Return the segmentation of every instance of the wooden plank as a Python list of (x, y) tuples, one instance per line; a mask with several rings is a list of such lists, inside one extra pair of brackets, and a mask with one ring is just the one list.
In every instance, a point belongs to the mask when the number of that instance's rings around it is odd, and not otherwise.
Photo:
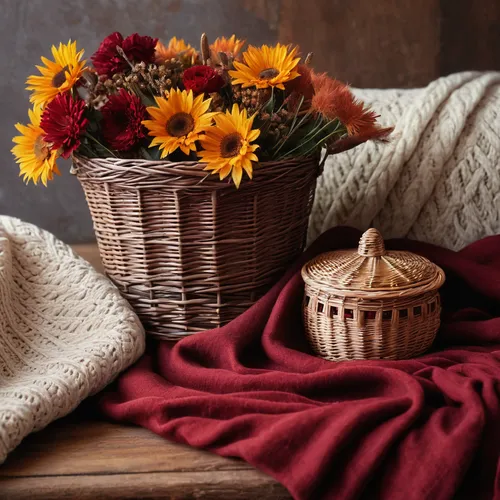
[(98, 474), (204, 471), (229, 470), (249, 470), (258, 474), (251, 466), (240, 460), (226, 458), (168, 441), (146, 429), (142, 428), (97, 421), (80, 421), (71, 416), (49, 426), (42, 432), (30, 435), (8, 458), (4, 466), (0, 468), (0, 478), (24, 477), (28, 476), (37, 477), (83, 474), (87, 475)]
[(332, 75), (357, 87), (411, 87), (425, 85), (431, 80), (439, 76), (440, 19), (439, 0), (381, 0), (369, 2), (365, 0), (317, 0), (313, 2), (299, 2), (295, 0), (282, 0), (279, 30), (279, 39), (286, 43), (298, 43), (304, 53), (314, 51), (313, 65), (317, 71), (327, 71)]
[(27, 437), (0, 468), (0, 498), (33, 500), (52, 499), (114, 499), (141, 498), (168, 499), (172, 498), (195, 499), (242, 499), (259, 498), (263, 500), (273, 500), (291, 498), (286, 489), (269, 476), (253, 468), (241, 460), (221, 457), (210, 453), (167, 441), (145, 429), (85, 419), (77, 413), (51, 424), (48, 428)]
[(51, 500), (68, 499), (91, 500), (128, 499), (164, 499), (247, 500), (253, 498), (264, 500), (290, 499), (290, 496), (283, 487), (267, 476), (256, 478), (249, 470), (237, 471), (174, 473), (156, 472), (148, 474), (88, 475), (58, 476), (39, 478), (25, 478), (21, 480), (8, 479), (0, 481), (0, 491), (3, 498), (11, 500)]

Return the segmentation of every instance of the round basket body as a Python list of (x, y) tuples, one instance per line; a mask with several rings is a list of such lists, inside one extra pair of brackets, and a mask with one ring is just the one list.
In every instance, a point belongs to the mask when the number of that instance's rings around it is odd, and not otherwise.
[(317, 159), (262, 163), (255, 168), (253, 180), (243, 181), (240, 189), (202, 170), (204, 165), (194, 162), (177, 163), (134, 159), (90, 159), (78, 157), (74, 159), (74, 171), (83, 187), (92, 217), (102, 261), (107, 274), (134, 308), (149, 333), (164, 338), (176, 340), (183, 336), (224, 325), (248, 308), (272, 286), (286, 267), (303, 251), (319, 167)]
[(359, 359), (407, 359), (421, 354), (431, 346), (439, 327), (441, 307), (438, 289), (444, 282), (444, 272), (425, 258), (406, 252), (386, 252), (380, 234), (371, 228), (363, 236), (358, 250), (346, 250), (322, 254), (305, 265), (302, 270), (305, 286), (303, 313), (306, 335), (315, 353), (324, 358), (333, 361)]

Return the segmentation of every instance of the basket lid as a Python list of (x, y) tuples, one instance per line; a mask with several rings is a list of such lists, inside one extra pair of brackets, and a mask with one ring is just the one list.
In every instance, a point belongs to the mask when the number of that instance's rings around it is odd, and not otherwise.
[(384, 292), (393, 293), (405, 290), (409, 292), (414, 288), (416, 293), (439, 288), (443, 283), (445, 278), (443, 270), (424, 257), (405, 251), (386, 251), (383, 239), (378, 230), (371, 228), (364, 233), (360, 240), (358, 249), (332, 251), (320, 255), (307, 263), (302, 270), (302, 275), (305, 282), (310, 285), (320, 286), (326, 292), (343, 293), (349, 295), (359, 292)]

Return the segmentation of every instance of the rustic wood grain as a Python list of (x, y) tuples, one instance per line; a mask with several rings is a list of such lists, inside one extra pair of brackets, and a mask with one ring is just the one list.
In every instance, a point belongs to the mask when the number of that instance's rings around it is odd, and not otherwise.
[(260, 498), (268, 500), (290, 498), (286, 489), (270, 477), (239, 460), (225, 458), (179, 444), (169, 442), (145, 429), (118, 425), (111, 423), (85, 420), (73, 415), (52, 424), (44, 430), (28, 437), (8, 458), (6, 462), (0, 469), (0, 499), (73, 499), (166, 498), (241, 499)]
[[(228, 499), (243, 500), (257, 498), (264, 500), (289, 499), (290, 495), (285, 488), (269, 476), (255, 469), (241, 460), (221, 457), (213, 454), (168, 441), (143, 428), (93, 420), (92, 405), (87, 408), (84, 406), (71, 415), (53, 423), (45, 429), (27, 437), (0, 468), (0, 500), (52, 500), (67, 499), (96, 500), (141, 498), (146, 499), (198, 499), (211, 500)], [(102, 271), (96, 244), (73, 246), (74, 250)]]
[(500, 0), (484, 0), (473, 2), (469, 0), (440, 0), (441, 28), (440, 74), (444, 75), (455, 72), (469, 70), (500, 70)]
[(210, 453), (167, 441), (145, 429), (103, 422), (83, 420), (73, 415), (54, 423), (41, 432), (29, 436), (9, 457), (0, 470), (0, 499), (77, 499), (164, 498), (242, 499), (261, 498), (266, 500), (290, 498), (287, 490), (273, 479), (240, 460), (220, 457)]
[(42, 499), (51, 500), (68, 499), (91, 500), (126, 499), (166, 499), (245, 500), (256, 498), (263, 500), (277, 500), (291, 497), (281, 487), (270, 478), (265, 477), (260, 481), (248, 474), (248, 471), (219, 471), (217, 472), (193, 472), (187, 474), (156, 472), (148, 474), (92, 475), (94, 476), (78, 475), (52, 478), (50, 482), (45, 478), (26, 478), (22, 480), (6, 480), (0, 483), (2, 498), (13, 500), (27, 500)]
[(280, 0), (242, 0), (242, 5), (245, 10), (254, 14), (258, 18), (266, 22), (271, 30), (276, 30), (279, 22)]
[(357, 87), (402, 87), (423, 86), (439, 75), (440, 21), (440, 9), (439, 0), (381, 0), (370, 2), (363, 0), (318, 0), (311, 2), (292, 0), (282, 0), (279, 33), (279, 38), (285, 43), (298, 43), (304, 52), (314, 51), (313, 66), (319, 71), (327, 71), (334, 76)]
[(218, 470), (254, 470), (251, 466), (240, 460), (223, 458), (213, 454), (168, 441), (146, 429), (97, 421), (76, 420), (71, 416), (45, 428), (43, 432), (29, 436), (22, 444), (20, 448), (14, 451), (0, 471), (0, 478), (11, 477), (39, 477), (71, 475), (76, 473), (84, 475), (165, 472), (209, 471)]

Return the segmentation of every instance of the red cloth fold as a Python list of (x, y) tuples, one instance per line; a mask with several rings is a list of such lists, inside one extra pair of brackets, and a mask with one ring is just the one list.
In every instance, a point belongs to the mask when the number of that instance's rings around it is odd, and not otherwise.
[(313, 356), (304, 337), (301, 316), (302, 285), (300, 266), (319, 252), (356, 246), (361, 233), (350, 228), (336, 228), (321, 236), (274, 288), (253, 307), (225, 327), (186, 338), (174, 346), (167, 343), (152, 343), (147, 354), (99, 398), (104, 414), (120, 422), (132, 422), (170, 439), (222, 455), (239, 457), (276, 478), (298, 499), (336, 499), (369, 498), (397, 499), (500, 498), (500, 235), (485, 239), (457, 252), (407, 240), (391, 240), (386, 246), (420, 253), (444, 268), (448, 279), (442, 290), (443, 324), (431, 352), (417, 359), (401, 361), (357, 361), (332, 363)]

